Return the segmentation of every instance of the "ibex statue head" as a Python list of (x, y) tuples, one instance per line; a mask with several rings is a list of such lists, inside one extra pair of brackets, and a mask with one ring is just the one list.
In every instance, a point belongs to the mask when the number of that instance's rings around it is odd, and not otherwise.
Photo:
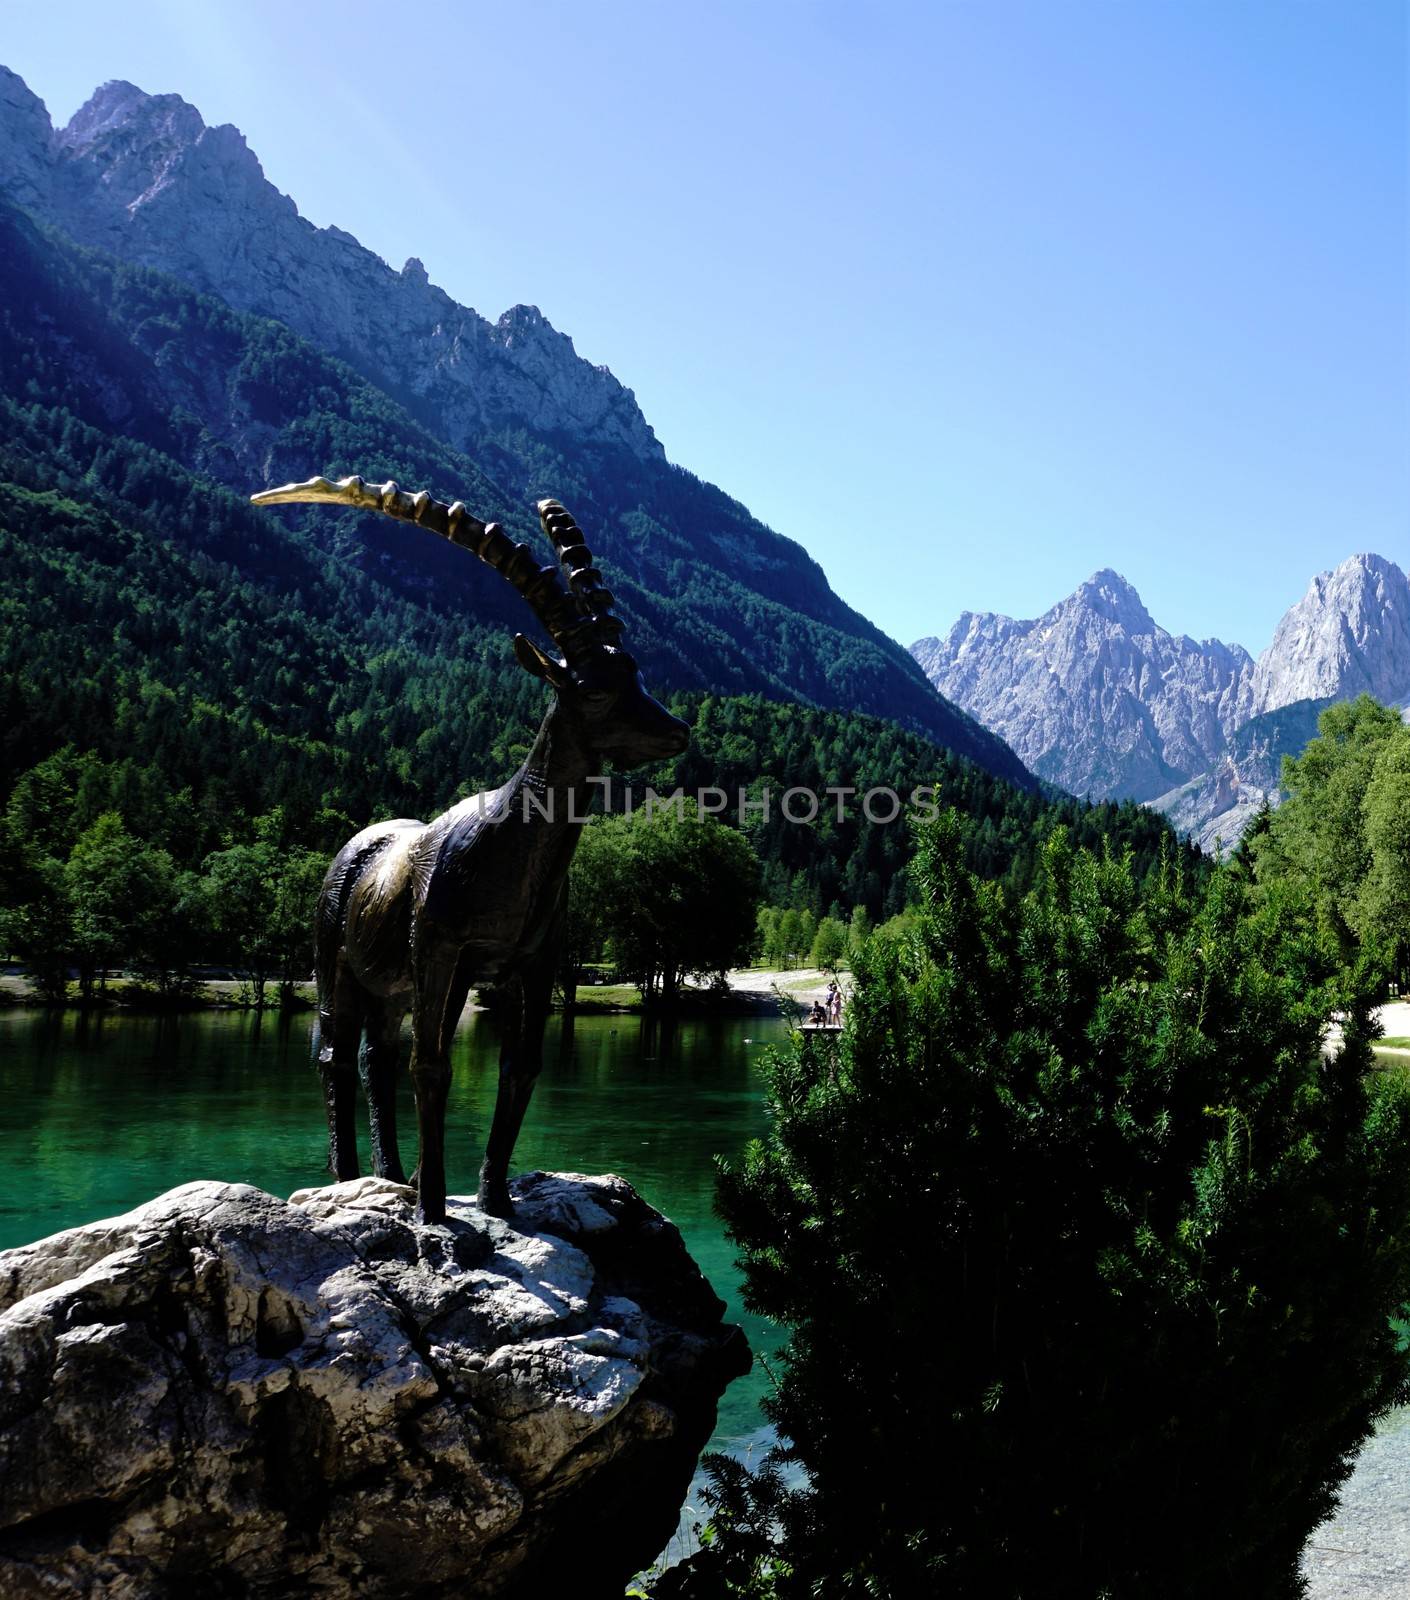
[(494, 981), (506, 995), (499, 1092), (480, 1177), (479, 1202), (488, 1211), (509, 1215), (508, 1163), (541, 1063), (542, 1038), (558, 958), (567, 872), (586, 813), (588, 778), (604, 758), (630, 767), (684, 751), (690, 730), (648, 694), (636, 664), (621, 644), (623, 625), (578, 527), (559, 502), (544, 499), (537, 508), (559, 563), (540, 567), (528, 545), (512, 543), (498, 525), (481, 523), (462, 506), (351, 477), (335, 483), (320, 477), (252, 496), (255, 503), (321, 502), (370, 509), (414, 523), (470, 550), (498, 572), (524, 597), (558, 649), (553, 655), (520, 633), (513, 643), (519, 664), (554, 687), (555, 698), (528, 758), (510, 782), (492, 793), (471, 796), (428, 824), (402, 819), (365, 828), (336, 856), (319, 897), (316, 938), (319, 1019), (316, 1050), (328, 1112), (331, 1169), (339, 1180), (358, 1176), (353, 1075), (360, 1065), (371, 1114), (374, 1171), (404, 1182), (396, 1141), (394, 1086), (402, 1020), (410, 1008), (419, 1139), (418, 1212), (428, 1223), (445, 1220), (444, 1117), (453, 1033), (471, 986)]
[(459, 501), (447, 506), (425, 491), (410, 495), (392, 482), (373, 486), (354, 476), (333, 482), (321, 477), (255, 494), (251, 501), (261, 505), (306, 502), (347, 505), (410, 521), (474, 553), (521, 593), (561, 653), (555, 658), (522, 633), (515, 636), (514, 649), (520, 665), (553, 686), (589, 749), (621, 766), (633, 767), (681, 753), (688, 743), (689, 729), (648, 694), (635, 661), (622, 646), (623, 624), (576, 522), (558, 500), (544, 499), (537, 506), (541, 524), (558, 557), (558, 565), (539, 565), (530, 545), (512, 543), (498, 524), (478, 521)]

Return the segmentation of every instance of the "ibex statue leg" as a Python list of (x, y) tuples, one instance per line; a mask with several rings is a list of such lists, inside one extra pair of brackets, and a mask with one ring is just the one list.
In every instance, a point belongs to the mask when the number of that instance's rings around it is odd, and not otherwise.
[(331, 994), (320, 994), (317, 1059), (327, 1112), (329, 1136), (329, 1170), (339, 1182), (360, 1176), (356, 1129), (357, 1054), (363, 1019), (363, 1002), (350, 975), (342, 968), (334, 978)]
[(505, 1022), (496, 1105), (480, 1178), (477, 1201), (484, 1212), (505, 1217), (514, 1214), (508, 1186), (508, 1167), (542, 1064), (542, 1044), (558, 959), (558, 938), (553, 938), (539, 952), (532, 967), (524, 973), (518, 985), (517, 1006), (512, 999)]
[(423, 1223), (440, 1224), (446, 1219), (445, 1134), (445, 1111), (451, 1075), (450, 1049), (454, 1031), (468, 991), (468, 983), (458, 976), (456, 956), (437, 956), (416, 969), (416, 993), (413, 1009), (412, 1075), (417, 1109), (419, 1145), (417, 1219)]
[(400, 1049), (400, 1035), (405, 1008), (383, 1001), (370, 1007), (359, 1065), (365, 1095), (368, 1102), (374, 1174), (398, 1183), (406, 1183), (398, 1148), (395, 1088)]

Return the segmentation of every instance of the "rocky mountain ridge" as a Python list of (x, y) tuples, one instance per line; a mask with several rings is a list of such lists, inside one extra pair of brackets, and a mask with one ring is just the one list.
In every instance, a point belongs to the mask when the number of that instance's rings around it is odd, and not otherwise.
[(1040, 618), (1021, 621), (995, 614), (963, 613), (945, 637), (919, 640), (910, 648), (938, 689), (1002, 735), (1034, 772), (1075, 793), (1152, 800), (1203, 771), (1222, 753), (1233, 730), (1250, 715), (1253, 661), (1241, 647), (1171, 635), (1153, 621), (1133, 587), (1116, 572), (1104, 568)]
[(640, 460), (664, 460), (664, 452), (631, 394), (605, 367), (588, 364), (534, 306), (515, 306), (493, 323), (431, 284), (422, 262), (412, 257), (399, 273), (340, 227), (319, 228), (301, 216), (294, 201), (270, 185), (256, 156), (233, 125), (207, 126), (196, 108), (175, 94), (149, 95), (123, 80), (104, 83), (63, 129), (53, 129), (43, 105), (14, 74), (0, 67), (0, 145), (11, 198), (53, 220), (78, 241), (171, 274), (241, 310), (274, 317), (386, 387), (460, 450), (496, 426), (520, 423), (626, 449)]
[[(396, 272), (339, 227), (315, 228), (270, 184), (236, 128), (212, 128), (178, 95), (149, 95), (127, 83), (105, 84), (62, 130), (16, 74), (0, 71), (0, 262), (12, 298), (23, 361), (39, 363), (42, 390), (55, 393), (55, 374), (94, 371), (86, 420), (164, 450), (240, 493), (317, 470), (398, 478), (448, 499), (461, 497), (520, 537), (537, 538), (525, 509), (546, 494), (565, 500), (583, 526), (611, 579), (652, 687), (749, 694), (883, 716), (1029, 790), (1036, 781), (1002, 742), (937, 693), (908, 653), (841, 600), (803, 546), (758, 522), (739, 502), (669, 461), (627, 388), (584, 360), (534, 307), (517, 306), (492, 323), (431, 285), (418, 260)], [(346, 520), (346, 551), (403, 592), (425, 589), (429, 602), (471, 611), (476, 583), (365, 517)], [(140, 428), (100, 377), (117, 363), (129, 374), (140, 367), (142, 391), (170, 425)], [(191, 300), (194, 290), (244, 319), (238, 328)], [(319, 541), (329, 520), (281, 516)], [(26, 390), (22, 368), (0, 376)], [(394, 433), (385, 424), (386, 400), (397, 410)], [(415, 478), (405, 445), (417, 434)], [(75, 262), (70, 240), (93, 254)]]
[(1134, 588), (1110, 568), (1099, 572), (1040, 618), (1024, 622), (993, 614), (963, 613), (946, 636), (918, 640), (911, 650), (937, 688), (1006, 739), (1034, 772), (1068, 789), (1102, 798), (1132, 798), (1152, 805), (1205, 847), (1232, 845), (1266, 800), (1276, 804), (1281, 756), (1298, 752), (1315, 731), (1317, 711), (1329, 703), (1366, 692), (1391, 705), (1410, 701), (1410, 579), (1385, 557), (1363, 552), (1314, 577), (1304, 597), (1287, 611), (1256, 663), (1242, 646), (1172, 635), (1154, 623)]
[(1362, 553), (1351, 556), (1332, 571), (1315, 575), (1304, 597), (1285, 613), (1257, 664), (1253, 685), (1253, 711), (1257, 715), (1308, 699), (1341, 700), (1365, 692), (1388, 704), (1410, 698), (1410, 580), (1398, 566), (1378, 554)]

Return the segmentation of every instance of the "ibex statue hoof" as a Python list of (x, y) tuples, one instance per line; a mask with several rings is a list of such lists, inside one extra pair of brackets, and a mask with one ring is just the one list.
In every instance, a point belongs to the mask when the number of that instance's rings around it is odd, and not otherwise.
[(480, 1210), (486, 1214), (502, 1218), (512, 1218), (515, 1214), (511, 1197), (507, 1186), (495, 1189), (489, 1188), (482, 1183), (477, 1194), (477, 1203)]
[(399, 1173), (394, 1094), (402, 1020), (412, 1012), (412, 1064), (419, 1134), (418, 1218), (432, 1224), (445, 1221), (444, 1119), (454, 1032), (471, 987), (494, 981), (505, 997), (499, 1088), (479, 1184), (479, 1204), (489, 1214), (511, 1216), (507, 1169), (538, 1072), (562, 929), (567, 872), (590, 801), (590, 780), (608, 758), (627, 769), (682, 753), (690, 730), (648, 694), (635, 662), (621, 646), (622, 624), (576, 523), (557, 501), (543, 500), (537, 510), (560, 564), (540, 567), (527, 544), (513, 545), (497, 525), (480, 523), (463, 507), (353, 477), (335, 483), (319, 478), (254, 495), (254, 503), (317, 502), (357, 506), (416, 523), (474, 552), (520, 592), (558, 649), (549, 653), (520, 633), (513, 642), (519, 664), (553, 688), (554, 698), (525, 764), (501, 789), (469, 797), (429, 824), (405, 819), (376, 824), (355, 836), (335, 857), (318, 900), (316, 939), (318, 1002), (316, 1053), (328, 1112), (330, 1167), (340, 1178), (358, 1176), (354, 1094), (359, 1070), (369, 1104), (374, 1168), (380, 1174)]

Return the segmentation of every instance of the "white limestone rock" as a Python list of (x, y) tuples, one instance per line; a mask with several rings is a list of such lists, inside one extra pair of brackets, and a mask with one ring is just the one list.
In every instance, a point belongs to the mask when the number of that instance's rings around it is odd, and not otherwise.
[(1110, 569), (1099, 573), (1038, 620), (1020, 621), (992, 614), (964, 613), (946, 637), (921, 639), (910, 649), (933, 684), (1006, 741), (1037, 774), (1082, 797), (1140, 799), (1207, 851), (1231, 851), (1264, 804), (1278, 804), (1281, 757), (1299, 753), (1316, 729), (1316, 713), (1328, 704), (1367, 692), (1390, 705), (1410, 702), (1410, 581), (1393, 562), (1365, 553), (1314, 579), (1305, 597), (1285, 614), (1256, 665), (1240, 646), (1173, 636), (1154, 623), (1133, 588)]
[(612, 1596), (669, 1539), (723, 1387), (748, 1365), (748, 1352), (672, 1227), (619, 1179), (532, 1174), (515, 1183), (516, 1219), (486, 1217), (469, 1200), (451, 1199), (446, 1227), (417, 1227), (409, 1189), (372, 1178), (301, 1192), (286, 1202), (241, 1184), (190, 1183), (126, 1214), (0, 1254), (0, 1592), (9, 1597), (132, 1597), (188, 1592), (293, 1596), (535, 1596), (551, 1592)]
[(1255, 714), (1277, 709), (1300, 700), (1350, 700), (1365, 691), (1388, 705), (1410, 699), (1410, 581), (1396, 564), (1376, 554), (1356, 554), (1335, 569), (1315, 576), (1305, 596), (1283, 616), (1267, 649), (1259, 657), (1253, 680), (1253, 710)]
[(1175, 790), (1150, 802), (1151, 808), (1163, 814), (1179, 834), (1190, 839), (1207, 855), (1229, 857), (1264, 806), (1276, 807), (1282, 797), (1278, 787), (1262, 787), (1245, 780), (1235, 762), (1227, 756), (1211, 772), (1203, 774)]
[(1250, 715), (1253, 661), (1241, 647), (1171, 635), (1153, 621), (1133, 587), (1117, 573), (1105, 568), (1038, 619), (1021, 621), (993, 614), (963, 613), (946, 637), (917, 640), (910, 650), (936, 688), (1004, 739), (1032, 771), (1073, 793), (1098, 799), (1117, 797), (1152, 800), (1209, 768), (1221, 755), (1231, 732)]
[(0, 65), (0, 191), (25, 208), (41, 209), (47, 206), (52, 192), (56, 160), (55, 139), (46, 108), (19, 76)]

